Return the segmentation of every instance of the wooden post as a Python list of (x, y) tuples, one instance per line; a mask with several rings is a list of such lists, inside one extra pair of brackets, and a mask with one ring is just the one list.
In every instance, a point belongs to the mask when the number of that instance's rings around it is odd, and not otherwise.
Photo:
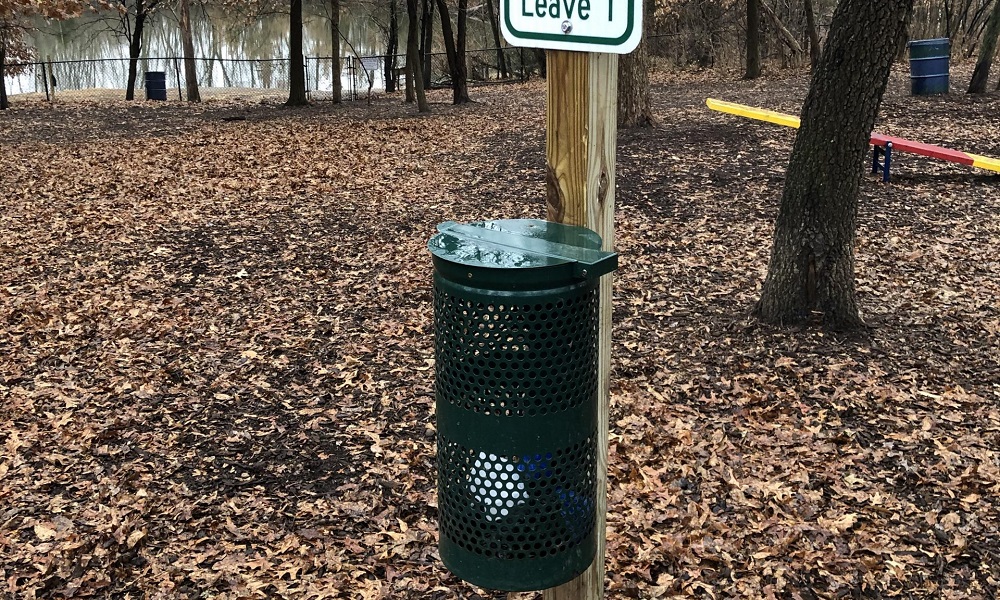
[[(617, 54), (595, 53), (549, 50), (547, 54), (547, 174), (546, 179), (548, 220), (587, 227), (601, 235), (604, 250), (612, 250), (614, 243), (614, 211), (617, 127)], [(600, 330), (599, 334), (597, 516), (598, 544), (596, 557), (589, 569), (572, 581), (544, 592), (543, 600), (600, 600), (604, 594), (604, 575), (608, 450), (609, 382), (612, 314), (611, 297), (612, 274), (607, 274), (600, 281)]]

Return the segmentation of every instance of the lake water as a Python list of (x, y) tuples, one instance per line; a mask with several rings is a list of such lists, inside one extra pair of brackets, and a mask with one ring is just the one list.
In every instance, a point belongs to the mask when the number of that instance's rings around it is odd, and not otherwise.
[[(276, 13), (250, 18), (215, 8), (192, 5), (191, 16), (199, 85), (209, 87), (288, 90), (288, 14)], [(306, 57), (307, 87), (312, 91), (330, 91), (333, 80), (332, 57), (335, 50), (342, 57), (343, 67), (340, 77), (345, 94), (357, 89), (362, 94), (369, 88), (365, 70), (375, 79), (373, 89), (382, 90), (385, 86), (381, 56), (387, 44), (388, 7), (354, 3), (341, 10), (341, 38), (336, 46), (332, 41), (328, 5), (312, 3), (304, 9), (303, 49)], [(120, 90), (126, 88), (128, 40), (118, 33), (122, 26), (116, 13), (95, 13), (64, 21), (40, 22), (32, 37), (38, 60), (52, 63), (52, 72), (45, 75), (56, 77), (57, 90), (106, 89)], [(169, 89), (177, 85), (176, 76), (183, 78), (183, 64), (173, 58), (183, 54), (176, 10), (172, 8), (158, 11), (147, 21), (136, 85), (138, 98), (146, 71), (166, 71)], [(44, 81), (40, 67), (6, 80), (9, 95), (44, 92)], [(469, 18), (469, 48), (493, 46), (485, 16), (473, 11)], [(405, 48), (405, 4), (399, 2), (400, 49)], [(440, 25), (435, 14), (435, 36), (440, 38)]]

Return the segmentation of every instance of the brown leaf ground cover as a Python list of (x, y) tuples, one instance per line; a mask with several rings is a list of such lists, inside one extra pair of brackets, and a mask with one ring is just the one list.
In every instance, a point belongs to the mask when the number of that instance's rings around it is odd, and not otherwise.
[[(453, 109), (439, 94), (431, 117), (417, 117), (394, 96), (366, 104), (288, 109), (272, 105), (105, 103), (24, 106), (0, 115), (0, 399), (0, 598), (500, 598), (454, 579), (437, 561), (429, 239), (438, 221), (544, 216), (544, 86), (536, 83), (475, 90), (476, 104)], [(708, 112), (706, 95), (797, 113), (808, 82), (802, 74), (749, 83), (718, 75), (660, 75), (653, 90), (658, 128), (620, 134), (617, 227), (621, 268), (616, 276), (607, 586), (609, 598), (994, 598), (1000, 585), (1000, 258), (1000, 176), (899, 153), (891, 186), (870, 178), (863, 183), (857, 265), (861, 304), (872, 331), (858, 336), (759, 327), (747, 315), (761, 284), (793, 131)], [(904, 67), (892, 77), (878, 129), (985, 155), (1000, 156), (1000, 96), (909, 98)]]

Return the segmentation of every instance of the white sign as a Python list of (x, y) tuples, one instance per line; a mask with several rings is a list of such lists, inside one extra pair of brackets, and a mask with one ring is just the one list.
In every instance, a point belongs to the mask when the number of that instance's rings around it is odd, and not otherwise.
[(504, 36), (510, 45), (551, 49), (624, 54), (632, 51), (639, 43), (642, 33), (642, 0), (501, 0), (501, 23)]

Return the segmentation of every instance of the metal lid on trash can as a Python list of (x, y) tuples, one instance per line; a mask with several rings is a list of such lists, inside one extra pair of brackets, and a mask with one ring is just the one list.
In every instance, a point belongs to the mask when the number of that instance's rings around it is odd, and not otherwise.
[(498, 276), (510, 275), (510, 270), (517, 270), (517, 277), (527, 276), (526, 283), (536, 280), (528, 274), (537, 275), (549, 280), (565, 278), (571, 280), (595, 279), (617, 269), (618, 253), (601, 250), (601, 238), (597, 233), (587, 228), (533, 219), (506, 219), (481, 221), (464, 224), (448, 221), (437, 226), (439, 232), (429, 240), (428, 247), (434, 258), (435, 266), (441, 274), (449, 278), (468, 279), (468, 284), (477, 286), (494, 282)]

